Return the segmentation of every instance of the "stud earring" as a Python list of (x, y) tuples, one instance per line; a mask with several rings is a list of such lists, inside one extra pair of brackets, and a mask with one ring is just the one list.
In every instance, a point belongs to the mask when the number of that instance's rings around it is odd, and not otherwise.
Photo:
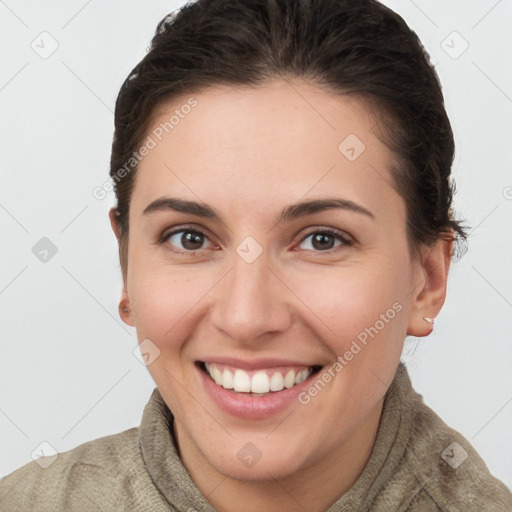
[(433, 325), (435, 323), (435, 319), (432, 319), (428, 317), (423, 317), (424, 320), (429, 323)]
[(128, 313), (129, 312), (129, 308), (126, 306), (122, 306), (122, 303), (120, 303), (119, 306), (119, 310), (124, 313)]

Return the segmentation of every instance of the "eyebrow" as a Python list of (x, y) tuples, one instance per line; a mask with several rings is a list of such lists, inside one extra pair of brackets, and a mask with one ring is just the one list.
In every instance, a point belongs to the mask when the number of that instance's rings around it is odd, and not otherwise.
[[(277, 219), (277, 223), (290, 221), (320, 212), (333, 209), (340, 209), (364, 215), (374, 219), (376, 218), (370, 211), (358, 204), (352, 201), (340, 198), (326, 198), (299, 202), (289, 205), (283, 209)], [(224, 222), (221, 216), (216, 209), (205, 203), (200, 203), (192, 201), (169, 197), (161, 197), (148, 205), (143, 211), (143, 215), (148, 215), (154, 212), (163, 211), (174, 211), (212, 220), (220, 223)]]

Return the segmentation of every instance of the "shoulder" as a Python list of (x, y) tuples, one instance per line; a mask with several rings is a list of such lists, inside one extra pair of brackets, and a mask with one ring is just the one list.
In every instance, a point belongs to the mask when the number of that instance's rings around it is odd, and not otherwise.
[(0, 507), (1, 511), (50, 510), (66, 510), (65, 502), (84, 505), (79, 510), (97, 510), (97, 504), (101, 504), (102, 510), (110, 510), (114, 505), (118, 489), (128, 488), (130, 479), (144, 468), (139, 446), (138, 428), (133, 428), (123, 432), (89, 441), (70, 450), (53, 456), (42, 457), (28, 463), (3, 478), (0, 484)]
[(414, 477), (418, 491), (414, 501), (419, 505), (415, 508), (412, 502), (409, 511), (431, 510), (425, 507), (427, 502), (431, 503), (432, 510), (449, 511), (463, 510), (468, 511), (504, 512), (512, 510), (512, 494), (505, 485), (491, 474), (484, 462), (468, 440), (461, 434), (444, 423), (436, 413), (424, 403), (421, 395), (417, 394), (413, 402), (410, 433), (403, 461), (403, 468)]

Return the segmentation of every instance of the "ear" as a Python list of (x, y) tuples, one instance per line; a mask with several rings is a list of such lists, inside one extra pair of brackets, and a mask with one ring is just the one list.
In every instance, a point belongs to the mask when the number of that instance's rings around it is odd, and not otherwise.
[(119, 304), (119, 313), (120, 317), (126, 324), (130, 326), (135, 327), (135, 323), (134, 321), (129, 297), (125, 287), (123, 286), (121, 297)]
[[(126, 290), (126, 286), (124, 283), (122, 290), (121, 298), (118, 306), (120, 318), (128, 325), (135, 327), (130, 301), (128, 294)], [(116, 208), (111, 208), (109, 211), (109, 216), (112, 229), (119, 243), (121, 234), (120, 229), (120, 225), (118, 217), (118, 212)]]
[(415, 287), (411, 293), (413, 297), (408, 326), (407, 334), (417, 337), (425, 337), (433, 331), (433, 324), (424, 318), (433, 320), (437, 317), (444, 303), (446, 297), (448, 273), (450, 265), (453, 242), (453, 238), (449, 240), (444, 239), (438, 240), (435, 245), (421, 248), (420, 257), (417, 263), (418, 267), (415, 273)]
[(118, 212), (116, 208), (112, 207), (109, 211), (109, 217), (111, 226), (114, 233), (118, 241), (120, 240), (120, 225), (118, 217)]

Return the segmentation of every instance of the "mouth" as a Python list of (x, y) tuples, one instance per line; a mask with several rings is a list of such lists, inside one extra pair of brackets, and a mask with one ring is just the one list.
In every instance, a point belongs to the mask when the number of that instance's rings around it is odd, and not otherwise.
[(199, 361), (196, 364), (202, 372), (206, 374), (213, 383), (218, 387), (235, 394), (257, 397), (265, 397), (274, 395), (297, 386), (308, 380), (311, 376), (320, 372), (322, 366), (318, 365), (308, 366), (281, 366), (266, 368), (247, 370), (224, 364)]

